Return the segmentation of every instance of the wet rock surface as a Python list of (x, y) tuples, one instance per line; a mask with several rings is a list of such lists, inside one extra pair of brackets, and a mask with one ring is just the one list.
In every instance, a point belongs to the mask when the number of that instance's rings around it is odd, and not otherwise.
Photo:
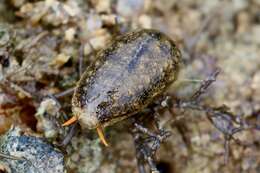
[(5, 158), (1, 159), (1, 161), (8, 169), (10, 173), (22, 173), (20, 172), (27, 173), (62, 173), (66, 172), (64, 158), (63, 154), (59, 150), (55, 149), (52, 145), (48, 143), (41, 138), (32, 136), (23, 135), (21, 129), (17, 128), (13, 128), (4, 135), (0, 137), (0, 145), (1, 153), (12, 156), (17, 158), (17, 160)]

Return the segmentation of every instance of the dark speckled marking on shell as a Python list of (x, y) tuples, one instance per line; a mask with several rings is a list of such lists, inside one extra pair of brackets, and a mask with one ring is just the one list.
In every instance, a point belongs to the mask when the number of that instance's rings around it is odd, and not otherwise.
[(73, 112), (78, 118), (82, 126), (89, 129), (95, 128), (99, 125), (106, 126), (126, 118), (140, 111), (154, 100), (158, 95), (162, 94), (171, 83), (176, 80), (179, 69), (179, 65), (181, 57), (180, 53), (173, 41), (164, 34), (155, 30), (149, 30), (145, 29), (143, 30), (135, 31), (119, 37), (114, 40), (107, 48), (100, 51), (97, 55), (96, 60), (84, 73), (78, 83), (72, 101), (72, 108)]

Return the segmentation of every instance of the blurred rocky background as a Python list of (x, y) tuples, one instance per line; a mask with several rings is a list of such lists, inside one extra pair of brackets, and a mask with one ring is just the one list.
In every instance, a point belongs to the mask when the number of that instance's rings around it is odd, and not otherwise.
[[(254, 0), (161, 0), (11, 0), (0, 0), (0, 132), (3, 136), (12, 126), (18, 126), (29, 134), (43, 137), (50, 143), (57, 145), (66, 135), (68, 130), (60, 127), (70, 113), (70, 95), (54, 99), (54, 95), (74, 87), (80, 75), (80, 65), (84, 69), (94, 60), (96, 52), (102, 49), (116, 36), (140, 28), (151, 28), (159, 30), (165, 33), (175, 41), (182, 52), (183, 58), (182, 69), (179, 75), (179, 79), (169, 90), (168, 95), (184, 99), (189, 97), (198, 87), (201, 82), (195, 82), (205, 79), (218, 67), (221, 71), (217, 79), (201, 98), (201, 102), (212, 107), (226, 105), (233, 114), (253, 124), (259, 124), (260, 118), (260, 0)], [(221, 172), (260, 173), (260, 133), (255, 129), (244, 131), (234, 136), (244, 143), (239, 145), (232, 140), (230, 146), (230, 155), (227, 165), (224, 164), (224, 138), (222, 133), (217, 130), (207, 118), (203, 112), (187, 110), (179, 110), (169, 111), (165, 110), (160, 117), (161, 125), (172, 131), (172, 135), (161, 147), (157, 154), (156, 161), (161, 173), (216, 173)], [(64, 152), (66, 159), (65, 165), (68, 173), (128, 173), (137, 172), (133, 138), (121, 122), (105, 130), (110, 144), (109, 148), (104, 147), (99, 141), (95, 132), (87, 131), (79, 131)], [(8, 164), (0, 161), (0, 169), (3, 173), (8, 171)]]

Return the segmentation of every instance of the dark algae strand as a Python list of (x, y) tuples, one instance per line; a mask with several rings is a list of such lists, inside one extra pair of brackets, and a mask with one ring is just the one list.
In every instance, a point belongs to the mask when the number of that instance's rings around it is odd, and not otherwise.
[[(155, 30), (143, 29), (137, 31), (131, 32), (114, 39), (112, 43), (102, 50), (96, 56), (96, 61), (86, 70), (77, 84), (72, 101), (72, 109), (74, 116), (74, 121), (78, 120), (83, 128), (93, 129), (102, 126), (107, 126), (124, 119), (140, 111), (153, 101), (156, 97), (164, 92), (170, 84), (176, 80), (178, 74), (181, 57), (180, 52), (173, 41), (164, 34)], [(71, 123), (65, 123), (66, 126)]]

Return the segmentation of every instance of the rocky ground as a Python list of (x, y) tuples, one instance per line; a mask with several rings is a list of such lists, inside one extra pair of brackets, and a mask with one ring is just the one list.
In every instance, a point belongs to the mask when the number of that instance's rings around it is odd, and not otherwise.
[[(71, 113), (70, 95), (53, 99), (58, 93), (73, 88), (80, 75), (80, 64), (85, 68), (93, 61), (97, 52), (106, 46), (115, 36), (140, 28), (151, 28), (159, 30), (165, 33), (174, 40), (182, 52), (183, 58), (182, 67), (178, 79), (168, 91), (169, 96), (183, 100), (188, 99), (199, 86), (201, 82), (212, 74), (216, 69), (221, 69), (217, 79), (200, 98), (200, 103), (214, 108), (226, 105), (230, 114), (236, 120), (243, 120), (247, 124), (260, 126), (260, 0), (239, 0), (229, 1), (207, 0), (181, 0), (91, 0), (87, 1), (81, 0), (1, 0), (0, 5), (0, 132), (3, 136), (12, 126), (18, 126), (29, 134), (42, 137), (50, 143), (57, 145), (67, 133), (68, 129), (60, 126)], [(231, 140), (230, 145), (230, 154), (228, 162), (224, 165), (224, 135), (209, 120), (204, 111), (196, 111), (188, 109), (177, 109), (171, 108), (160, 113), (160, 124), (166, 129), (170, 130), (172, 134), (161, 147), (156, 156), (157, 165), (162, 173), (198, 173), (230, 172), (253, 173), (260, 172), (260, 133), (254, 128), (240, 132), (233, 137), (240, 139), (240, 145)], [(134, 143), (126, 125), (129, 123), (124, 121), (106, 129), (107, 139), (111, 145), (108, 149), (100, 143), (95, 132), (79, 130), (63, 153), (66, 159), (64, 165), (69, 173), (92, 173), (137, 172)], [(8, 171), (6, 161), (0, 161), (2, 172)]]

